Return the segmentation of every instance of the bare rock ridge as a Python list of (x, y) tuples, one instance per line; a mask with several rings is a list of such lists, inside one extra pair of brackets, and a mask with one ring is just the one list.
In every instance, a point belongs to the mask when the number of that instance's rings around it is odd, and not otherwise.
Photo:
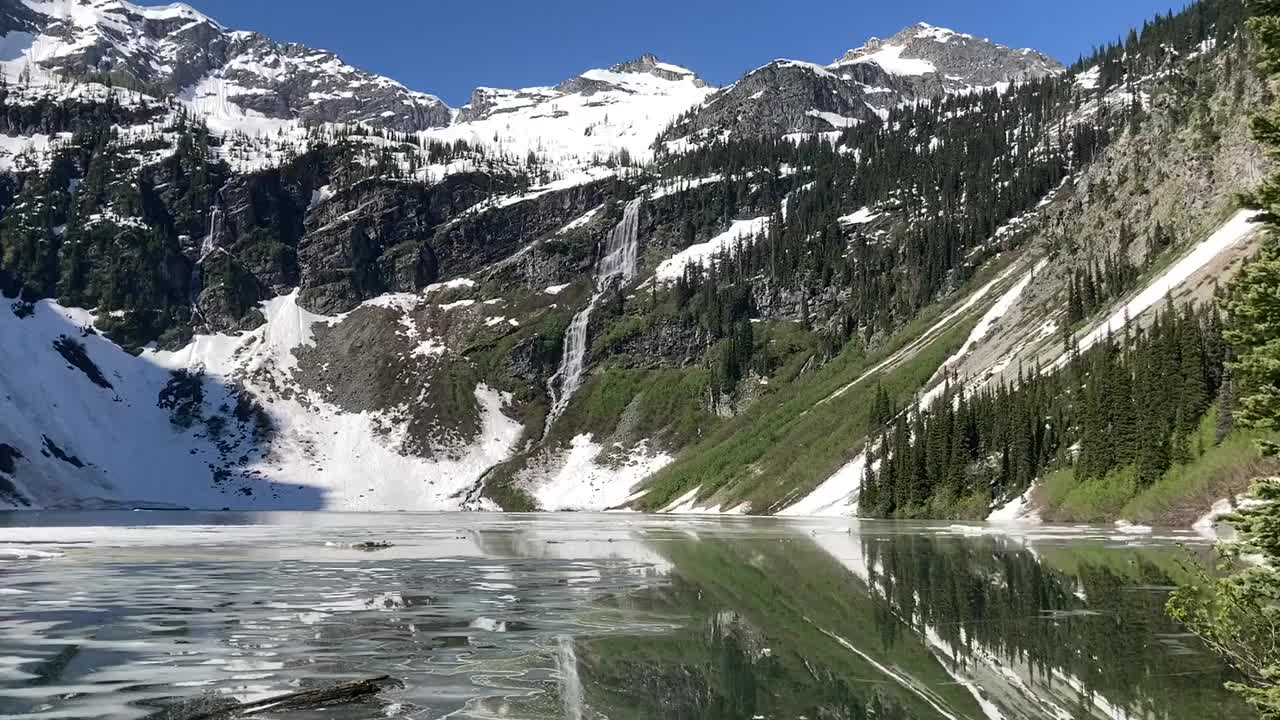
[(315, 122), (363, 122), (406, 132), (448, 125), (453, 113), (439, 98), (410, 90), (396, 81), (352, 67), (335, 54), (294, 43), (280, 43), (256, 32), (232, 31), (185, 4), (145, 7), (118, 0), (47, 0), (27, 3), (10, 0), (0, 3), (0, 28), (36, 33), (44, 42), (31, 60), (46, 69), (74, 76), (105, 75), (122, 82), (127, 78), (165, 93), (204, 103), (205, 112), (256, 113), (266, 118)]
[(891, 74), (914, 76), (935, 76), (950, 92), (992, 86), (999, 83), (1029, 80), (1065, 71), (1059, 62), (1032, 49), (1015, 49), (967, 34), (919, 22), (887, 39), (872, 38), (861, 47), (850, 50), (828, 67), (838, 72), (851, 65), (875, 63)]
[(690, 121), (671, 134), (675, 136), (726, 127), (748, 135), (771, 135), (837, 131), (887, 114), (889, 109), (902, 103), (938, 98), (950, 93), (967, 93), (1064, 72), (1062, 64), (1034, 50), (1011, 48), (955, 31), (920, 23), (883, 40), (874, 38), (828, 65), (779, 58), (753, 71), (711, 99)]
[(651, 53), (646, 53), (635, 59), (612, 66), (609, 71), (620, 73), (639, 73), (650, 74), (663, 79), (674, 81), (682, 81), (690, 78), (698, 87), (706, 86), (705, 81), (698, 77), (691, 70), (663, 62), (655, 55)]

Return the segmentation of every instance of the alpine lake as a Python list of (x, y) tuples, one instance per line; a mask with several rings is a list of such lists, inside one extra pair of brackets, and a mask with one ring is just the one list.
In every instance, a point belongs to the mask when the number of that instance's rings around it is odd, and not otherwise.
[(596, 720), (909, 719), (1202, 719), (1251, 718), (1248, 708), (1222, 686), (1233, 674), (1164, 612), (1173, 585), (1213, 557), (1210, 543), (1189, 532), (1080, 526), (998, 529), (981, 526), (829, 520), (611, 515), (41, 512), (0, 514), (0, 718), (239, 718), (230, 708), (300, 692), (390, 675), (379, 691), (339, 705), (269, 710), (252, 718), (479, 718)]

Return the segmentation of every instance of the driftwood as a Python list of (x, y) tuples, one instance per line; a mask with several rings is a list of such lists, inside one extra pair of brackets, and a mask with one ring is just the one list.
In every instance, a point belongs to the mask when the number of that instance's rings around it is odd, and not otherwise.
[(222, 708), (214, 711), (186, 716), (180, 720), (233, 720), (237, 718), (250, 717), (266, 712), (307, 709), (353, 702), (375, 696), (385, 689), (404, 687), (402, 682), (388, 675), (286, 694), (258, 701)]

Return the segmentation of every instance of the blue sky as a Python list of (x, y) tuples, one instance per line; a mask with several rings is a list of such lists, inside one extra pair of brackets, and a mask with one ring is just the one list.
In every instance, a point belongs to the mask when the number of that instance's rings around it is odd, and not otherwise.
[(461, 0), (187, 0), (192, 5), (231, 28), (258, 30), (279, 40), (294, 41), (339, 52), (349, 63), (395, 78), (416, 89), (437, 94), (454, 106), (464, 104), (475, 86), (518, 87), (553, 84), (589, 68), (606, 66), (651, 51), (668, 61), (689, 67), (714, 84), (732, 83), (744, 72), (779, 56), (826, 63), (872, 36), (887, 36), (914, 22), (923, 21), (986, 37), (1011, 46), (1036, 48), (1069, 63), (1093, 46), (1116, 38), (1154, 14), (1184, 5), (1180, 0), (843, 0)]

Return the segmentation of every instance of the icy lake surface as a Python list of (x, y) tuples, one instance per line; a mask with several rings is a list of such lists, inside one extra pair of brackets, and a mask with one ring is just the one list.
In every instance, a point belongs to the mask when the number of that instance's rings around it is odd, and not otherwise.
[[(590, 719), (913, 718), (1245, 718), (1249, 714), (1221, 685), (1233, 676), (1162, 612), (1168, 590), (1190, 558), (1206, 549), (1194, 535), (1078, 527), (1001, 530), (976, 526), (732, 518), (653, 518), (635, 515), (200, 514), (202, 513), (0, 514), (0, 718), (192, 718), (218, 708), (340, 682), (391, 674), (405, 684), (363, 704), (264, 715), (277, 718), (548, 718)], [(360, 550), (357, 544), (376, 541), (392, 547)]]

